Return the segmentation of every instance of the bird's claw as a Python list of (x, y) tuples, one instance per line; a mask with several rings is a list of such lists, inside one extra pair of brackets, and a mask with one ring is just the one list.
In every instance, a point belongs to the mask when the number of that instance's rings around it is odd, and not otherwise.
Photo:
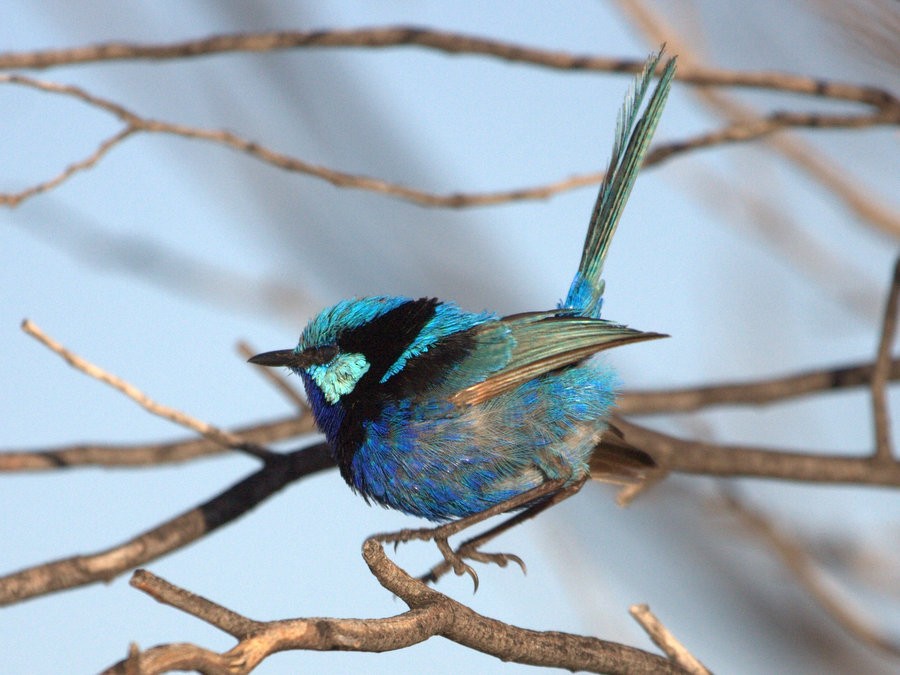
[[(479, 579), (477, 574), (471, 566), (464, 562), (465, 554), (461, 555), (459, 551), (454, 551), (450, 545), (446, 537), (436, 537), (434, 541), (443, 556), (445, 561), (453, 570), (457, 576), (461, 576), (465, 573), (469, 575), (472, 579), (474, 588), (473, 592), (478, 590), (479, 583)], [(436, 581), (439, 575), (435, 576)]]
[(436, 583), (439, 578), (452, 569), (457, 576), (468, 574), (473, 580), (473, 592), (477, 592), (479, 585), (479, 579), (475, 570), (464, 560), (470, 560), (486, 564), (494, 564), (504, 568), (511, 562), (515, 562), (522, 569), (523, 573), (527, 572), (525, 563), (519, 556), (509, 553), (490, 553), (479, 550), (475, 541), (464, 542), (456, 551), (451, 548), (446, 538), (435, 538), (435, 542), (444, 558), (443, 562), (438, 564), (419, 578), (425, 583)]
[(509, 562), (515, 562), (521, 569), (523, 574), (527, 573), (527, 569), (525, 563), (519, 556), (509, 553), (490, 553), (474, 550), (470, 553), (466, 553), (465, 557), (475, 561), (487, 564), (495, 564), (504, 569)]

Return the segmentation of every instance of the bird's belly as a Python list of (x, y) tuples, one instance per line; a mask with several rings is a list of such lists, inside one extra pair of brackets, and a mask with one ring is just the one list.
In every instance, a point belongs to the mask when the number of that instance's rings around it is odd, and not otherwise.
[(471, 515), (533, 488), (552, 478), (578, 479), (588, 474), (587, 461), (605, 426), (604, 421), (614, 401), (613, 373), (595, 365), (583, 365), (545, 375), (525, 383), (512, 391), (475, 406), (455, 408), (444, 402), (426, 400), (397, 402), (386, 405), (377, 419), (366, 423), (365, 438), (353, 458), (351, 468), (352, 486), (366, 497), (391, 508), (436, 521)]

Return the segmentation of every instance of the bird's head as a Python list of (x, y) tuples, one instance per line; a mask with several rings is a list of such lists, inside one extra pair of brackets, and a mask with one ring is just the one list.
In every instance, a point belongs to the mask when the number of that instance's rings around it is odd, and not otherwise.
[(408, 298), (378, 296), (366, 298), (345, 300), (323, 311), (309, 322), (303, 331), (297, 346), (293, 349), (271, 351), (254, 356), (249, 361), (254, 364), (272, 367), (285, 366), (304, 377), (307, 388), (312, 382), (316, 385), (327, 403), (334, 404), (353, 391), (358, 383), (370, 370), (379, 353), (385, 350), (384, 342), (390, 340), (391, 331), (387, 330), (392, 310), (411, 304)]
[[(440, 302), (432, 298), (411, 299), (406, 297), (376, 296), (344, 300), (323, 311), (306, 325), (295, 348), (264, 353), (251, 358), (250, 362), (265, 366), (286, 366), (302, 376), (311, 400), (334, 405), (380, 394), (402, 397), (410, 386), (414, 389), (438, 378), (465, 352), (466, 344), (458, 337), (475, 325), (496, 318), (491, 314), (468, 314), (452, 304)], [(428, 352), (428, 358), (418, 358)]]

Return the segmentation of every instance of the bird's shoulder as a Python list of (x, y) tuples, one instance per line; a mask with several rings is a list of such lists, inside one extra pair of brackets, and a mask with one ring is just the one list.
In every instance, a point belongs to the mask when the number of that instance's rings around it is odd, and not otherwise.
[[(486, 315), (468, 315), (450, 304), (443, 318), (447, 323), (436, 323), (423, 332), (405, 353), (403, 368), (395, 373), (398, 389), (418, 400), (446, 399), (455, 406), (462, 407), (483, 403), (545, 373), (583, 361), (598, 351), (629, 342), (656, 337), (606, 320), (582, 316), (573, 310), (561, 309), (520, 313), (502, 317)], [(469, 327), (460, 329), (462, 316), (478, 317)], [(442, 333), (441, 340), (432, 340), (434, 333)]]
[(655, 333), (646, 333), (606, 320), (583, 316), (572, 310), (558, 309), (546, 311), (530, 312), (506, 316), (492, 323), (478, 326), (472, 329), (473, 348), (463, 365), (471, 361), (478, 367), (467, 369), (482, 376), (475, 381), (461, 384), (450, 400), (457, 405), (474, 405), (484, 402), (546, 373), (583, 361), (599, 351), (631, 342), (662, 337)]

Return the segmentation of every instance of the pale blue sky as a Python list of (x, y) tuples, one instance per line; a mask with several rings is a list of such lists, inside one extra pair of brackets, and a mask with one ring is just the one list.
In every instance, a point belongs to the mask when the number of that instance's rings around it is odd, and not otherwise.
[[(569, 285), (594, 197), (590, 187), (542, 202), (462, 211), (431, 210), (276, 170), (218, 146), (162, 136), (138, 136), (113, 151), (98, 167), (0, 217), (1, 448), (44, 448), (79, 442), (138, 442), (185, 437), (184, 432), (75, 371), (18, 330), (26, 316), (63, 343), (165, 403), (224, 427), (287, 414), (288, 406), (234, 352), (242, 338), (262, 350), (292, 346), (310, 312), (348, 295), (391, 293), (452, 299), (468, 309), (509, 312), (552, 307)], [(650, 170), (640, 176), (608, 259), (606, 316), (639, 328), (670, 333), (673, 338), (619, 350), (610, 356), (628, 387), (681, 385), (782, 373), (869, 358), (877, 342), (878, 316), (897, 243), (862, 226), (821, 188), (758, 149), (704, 151)], [(179, 62), (74, 66), (35, 73), (40, 78), (81, 86), (150, 118), (231, 130), (302, 159), (440, 192), (504, 189), (546, 182), (604, 166), (627, 77), (571, 74), (407, 48), (376, 51), (322, 50), (222, 56)], [(703, 500), (714, 491), (709, 479), (679, 477), (624, 511), (614, 506), (612, 490), (597, 486), (500, 541), (528, 561), (529, 574), (486, 568), (474, 598), (467, 579), (443, 581), (439, 587), (484, 614), (531, 628), (573, 631), (652, 648), (626, 609), (644, 601), (713, 669), (723, 672), (817, 672), (849, 662), (887, 673), (888, 664), (852, 643), (817, 610), (777, 563)], [(651, 49), (605, 2), (371, 3), (255, 3), (253, 12), (240, 3), (13, 2), (0, 9), (0, 50), (25, 50), (113, 40), (170, 41), (224, 32), (411, 24), (480, 34), (554, 49), (641, 58)], [(379, 617), (404, 610), (369, 575), (357, 553), (366, 534), (415, 524), (409, 517), (366, 506), (333, 471), (295, 485), (208, 539), (147, 566), (163, 577), (256, 619), (308, 616)], [(0, 477), (0, 570), (6, 572), (56, 557), (105, 549), (212, 496), (253, 470), (254, 462), (236, 455), (162, 470), (89, 470)], [(112, 582), (42, 598), (0, 611), (0, 671), (38, 673), (97, 671), (125, 655), (129, 642), (191, 641), (225, 650), (230, 638), (127, 587), (127, 575)], [(20, 189), (83, 156), (117, 128), (114, 119), (71, 100), (2, 85), (0, 109), (6, 131), (0, 151), (0, 190)], [(869, 401), (860, 391), (754, 411), (720, 411), (662, 423), (670, 430), (720, 441), (841, 452), (871, 448)], [(748, 499), (806, 537), (826, 536), (898, 561), (899, 500), (890, 491), (743, 481)], [(829, 38), (812, 43), (801, 23), (789, 40), (782, 29), (799, 10), (764, 2), (722, 13), (705, 41), (725, 66), (788, 70), (879, 83), (881, 70), (865, 71)], [(408, 651), (379, 655), (293, 653), (272, 658), (257, 672), (526, 672), (434, 638)], [(895, 131), (805, 133), (887, 199), (896, 180)], [(676, 140), (718, 126), (676, 82), (656, 140)], [(882, 626), (900, 632), (899, 607), (860, 591), (853, 599), (876, 611)], [(411, 571), (425, 570), (436, 558), (432, 547), (410, 546), (399, 555)], [(815, 245), (793, 254), (773, 242), (786, 226), (776, 215)], [(777, 213), (749, 214), (740, 197), (744, 190), (782, 208)], [(756, 103), (816, 109), (805, 98), (755, 96)]]

